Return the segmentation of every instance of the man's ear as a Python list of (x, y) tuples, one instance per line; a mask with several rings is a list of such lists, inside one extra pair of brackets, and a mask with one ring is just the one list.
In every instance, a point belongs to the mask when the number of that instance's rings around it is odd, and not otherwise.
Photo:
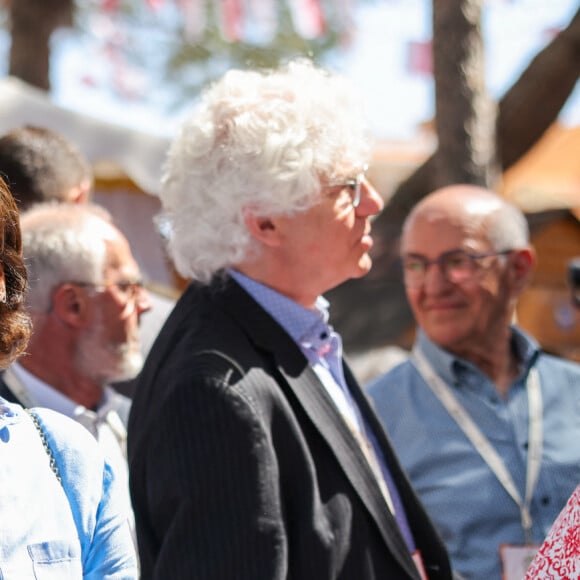
[(71, 203), (80, 204), (84, 204), (88, 202), (90, 198), (91, 190), (91, 182), (88, 180), (83, 180), (80, 184), (71, 188), (68, 193), (67, 197), (67, 201)]
[(244, 224), (252, 236), (261, 243), (268, 246), (275, 247), (280, 244), (280, 233), (275, 219), (265, 216), (258, 215), (250, 209), (244, 209), (243, 214)]
[(534, 248), (530, 246), (529, 247), (514, 250), (510, 256), (511, 262), (511, 269), (513, 284), (515, 289), (518, 294), (522, 292), (528, 285), (534, 271), (536, 263), (536, 254)]
[(79, 286), (72, 284), (64, 284), (56, 288), (52, 296), (52, 311), (64, 324), (75, 327), (80, 327), (84, 325), (87, 318), (88, 308), (88, 297), (85, 289)]

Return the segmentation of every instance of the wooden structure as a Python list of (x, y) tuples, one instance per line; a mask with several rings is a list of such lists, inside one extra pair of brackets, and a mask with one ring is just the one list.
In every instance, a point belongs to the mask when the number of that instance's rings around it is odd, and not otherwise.
[(531, 285), (520, 298), (517, 311), (519, 324), (534, 336), (546, 350), (571, 359), (580, 361), (580, 310), (572, 304), (567, 268), (570, 260), (580, 256), (580, 127), (566, 128), (554, 125), (529, 153), (505, 173), (502, 188), (503, 195), (517, 205), (526, 213), (531, 227), (532, 241), (537, 253), (538, 263)]

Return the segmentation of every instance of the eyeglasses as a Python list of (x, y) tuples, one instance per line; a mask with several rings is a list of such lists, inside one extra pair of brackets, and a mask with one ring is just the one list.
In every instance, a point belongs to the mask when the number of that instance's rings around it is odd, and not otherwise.
[(347, 188), (350, 194), (352, 207), (356, 209), (360, 205), (362, 190), (362, 185), (368, 169), (368, 164), (365, 164), (361, 172), (354, 177), (343, 181), (329, 182), (331, 183), (325, 184), (329, 187), (338, 187)]
[(437, 258), (432, 260), (420, 255), (411, 254), (403, 257), (402, 261), (404, 273), (404, 280), (407, 287), (413, 288), (423, 286), (428, 267), (436, 263), (446, 280), (453, 283), (461, 283), (473, 278), (482, 267), (480, 260), (509, 254), (514, 250), (506, 250), (497, 252), (481, 253), (471, 253), (464, 250), (454, 250), (444, 253)]
[(136, 299), (144, 289), (144, 281), (140, 280), (134, 281), (121, 281), (108, 284), (99, 284), (87, 282), (80, 282), (76, 281), (68, 282), (70, 284), (83, 287), (87, 287), (97, 292), (103, 292), (112, 287), (118, 288), (127, 301)]

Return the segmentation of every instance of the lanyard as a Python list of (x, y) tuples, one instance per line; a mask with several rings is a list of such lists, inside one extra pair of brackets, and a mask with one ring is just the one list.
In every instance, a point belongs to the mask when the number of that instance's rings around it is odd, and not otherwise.
[(529, 414), (528, 437), (528, 449), (525, 498), (522, 498), (504, 462), (490, 442), (457, 399), (448, 385), (437, 375), (432, 366), (419, 348), (415, 347), (412, 354), (412, 360), (422, 377), (473, 445), (507, 492), (519, 507), (522, 525), (527, 543), (531, 542), (532, 519), (530, 509), (533, 495), (540, 471), (543, 445), (543, 426), (542, 422), (543, 408), (539, 375), (536, 367), (530, 370), (526, 384), (528, 399)]

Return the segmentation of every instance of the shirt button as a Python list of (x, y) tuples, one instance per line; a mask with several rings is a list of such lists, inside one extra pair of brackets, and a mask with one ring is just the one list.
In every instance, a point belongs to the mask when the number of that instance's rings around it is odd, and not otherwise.
[(546, 505), (550, 504), (550, 497), (548, 496), (543, 496), (541, 499), (541, 501), (542, 505)]

